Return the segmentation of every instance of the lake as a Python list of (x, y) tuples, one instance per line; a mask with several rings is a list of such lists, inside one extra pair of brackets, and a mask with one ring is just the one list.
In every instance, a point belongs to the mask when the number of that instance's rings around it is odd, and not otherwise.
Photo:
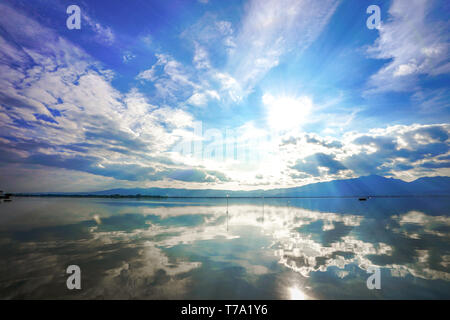
[[(300, 299), (450, 299), (450, 198), (373, 198), (366, 201), (355, 199), (232, 199), (208, 199), (171, 199), (45, 198), (13, 198), (11, 203), (0, 203), (0, 299)], [(81, 290), (69, 290), (66, 285), (68, 265), (78, 265), (81, 270)], [(381, 289), (369, 290), (366, 283), (372, 273), (367, 273), (370, 267), (379, 267)]]

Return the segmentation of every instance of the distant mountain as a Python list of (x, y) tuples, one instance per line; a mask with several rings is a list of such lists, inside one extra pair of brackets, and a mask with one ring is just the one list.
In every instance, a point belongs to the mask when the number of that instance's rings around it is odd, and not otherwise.
[(450, 195), (450, 177), (430, 177), (420, 178), (411, 182), (406, 182), (398, 179), (381, 177), (376, 175), (370, 175), (357, 178), (316, 183), (299, 187), (267, 190), (239, 191), (223, 190), (203, 189), (199, 190), (191, 189), (159, 188), (114, 189), (94, 192), (75, 193), (78, 195), (112, 195), (116, 194), (125, 195), (137, 195), (135, 194), (147, 195), (177, 197), (224, 197), (228, 194), (231, 197), (260, 197), (264, 195), (266, 197), (324, 197), (329, 196), (344, 197), (375, 196), (436, 195)]
[(352, 179), (338, 180), (311, 184), (295, 188), (272, 190), (267, 193), (276, 196), (393, 196), (416, 195), (450, 195), (450, 177), (437, 177), (421, 178), (409, 183), (399, 179), (387, 178), (375, 175), (371, 175)]

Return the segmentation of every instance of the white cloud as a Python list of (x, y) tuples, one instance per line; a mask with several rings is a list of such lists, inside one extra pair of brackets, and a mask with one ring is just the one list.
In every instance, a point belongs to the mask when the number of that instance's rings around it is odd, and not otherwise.
[(124, 63), (127, 63), (132, 60), (136, 57), (132, 52), (128, 51), (127, 51), (125, 52), (124, 53), (122, 59)]
[[(9, 19), (3, 19), (0, 24), (10, 38), (0, 36), (0, 40), (8, 50), (1, 52), (0, 75), (0, 131), (7, 141), (1, 141), (0, 150), (9, 156), (1, 159), (3, 163), (26, 163), (29, 168), (49, 164), (55, 171), (65, 169), (64, 176), (76, 175), (75, 170), (98, 174), (123, 180), (135, 180), (147, 177), (151, 180), (164, 180), (166, 173), (174, 169), (166, 152), (185, 132), (193, 122), (193, 117), (183, 110), (167, 106), (155, 106), (149, 103), (146, 97), (135, 88), (124, 95), (111, 85), (112, 75), (111, 70), (104, 70), (100, 64), (78, 47), (32, 20), (3, 5), (2, 10), (8, 12)], [(162, 66), (173, 81), (190, 83), (178, 70), (179, 64), (164, 57), (159, 57), (167, 62)], [(11, 20), (33, 27), (19, 33)], [(90, 175), (78, 175), (89, 181)], [(36, 178), (42, 178), (42, 174), (36, 171)], [(44, 44), (34, 39), (45, 39)], [(15, 170), (19, 176), (21, 170)], [(2, 168), (8, 170), (8, 166)]]
[[(148, 81), (152, 82), (160, 96), (173, 102), (181, 103), (186, 102), (191, 105), (198, 106), (205, 106), (212, 100), (218, 100), (216, 94), (209, 94), (214, 90), (220, 97), (222, 105), (239, 102), (250, 92), (254, 86), (269, 70), (278, 65), (281, 60), (287, 53), (296, 51), (300, 52), (306, 48), (316, 39), (335, 11), (338, 1), (330, 0), (319, 3), (309, 0), (296, 1), (290, 0), (277, 1), (273, 0), (263, 2), (251, 1), (247, 7), (242, 23), (237, 34), (231, 22), (210, 13), (206, 14), (181, 34), (181, 38), (191, 41), (194, 51), (192, 69), (183, 65), (171, 56), (166, 54), (157, 54), (157, 62), (150, 68), (139, 73), (137, 79)], [(215, 63), (221, 66), (215, 65), (210, 60), (209, 56), (214, 56)]]
[(156, 54), (157, 60), (155, 64), (149, 69), (142, 71), (137, 75), (136, 79), (151, 83), (156, 89), (158, 95), (169, 102), (182, 105), (186, 104), (198, 107), (203, 107), (212, 101), (222, 101), (225, 99), (230, 99), (237, 102), (240, 98), (238, 85), (235, 79), (227, 74), (219, 72), (212, 67), (209, 60), (207, 50), (195, 42), (195, 53), (193, 59), (195, 68), (188, 68), (169, 55), (163, 54)]
[(441, 88), (439, 89), (423, 89), (414, 93), (411, 98), (412, 102), (420, 107), (419, 112), (431, 112), (437, 113), (442, 111), (450, 106), (450, 94), (446, 88)]
[[(228, 101), (232, 103), (239, 102), (249, 94), (260, 79), (271, 69), (277, 66), (288, 53), (299, 53), (310, 45), (317, 37), (328, 22), (337, 7), (338, 1), (328, 0), (320, 2), (308, 0), (295, 1), (291, 0), (271, 1), (252, 1), (247, 5), (241, 25), (235, 26), (230, 22), (210, 13), (205, 14), (201, 19), (182, 33), (182, 38), (190, 40), (195, 50), (193, 62), (198, 72), (195, 77), (191, 71), (192, 78), (198, 78), (203, 80), (202, 87), (211, 87), (218, 92), (223, 100), (223, 106)], [(206, 105), (206, 98), (198, 89), (191, 98), (190, 103)], [(214, 56), (216, 65), (212, 64), (208, 56)], [(151, 76), (154, 72), (149, 70), (147, 75), (142, 73), (141, 76)]]
[(232, 51), (235, 46), (234, 31), (232, 24), (230, 21), (220, 19), (217, 15), (207, 12), (204, 16), (199, 19), (196, 23), (185, 30), (181, 35), (182, 38), (190, 40), (214, 51), (214, 54), (221, 56)]
[(419, 70), (418, 69), (418, 68), (415, 64), (411, 63), (409, 64), (405, 64), (399, 65), (393, 75), (394, 75), (394, 77), (409, 75), (414, 73)]
[(83, 18), (91, 29), (96, 35), (96, 40), (100, 43), (107, 45), (111, 45), (114, 43), (115, 39), (115, 35), (110, 27), (106, 26), (106, 27), (101, 24), (95, 20), (85, 13), (83, 13)]
[(194, 64), (197, 69), (210, 69), (211, 67), (207, 51), (201, 46), (197, 43), (195, 43), (195, 52), (194, 56), (193, 61)]
[(338, 2), (333, 0), (326, 1), (296, 0), (274, 0), (262, 1), (252, 0), (248, 5), (240, 32), (236, 37), (236, 49), (230, 57), (229, 67), (233, 70), (232, 74), (234, 78), (238, 79), (244, 89), (249, 90), (272, 68), (278, 65), (280, 61), (285, 54), (294, 50), (300, 52), (309, 46), (320, 33), (335, 11)]
[[(220, 162), (209, 159), (201, 164), (205, 168), (199, 168), (198, 158), (185, 159), (168, 152), (183, 137), (192, 136), (189, 130), (194, 124), (194, 117), (184, 109), (187, 104), (201, 107), (213, 102), (240, 101), (245, 94), (242, 85), (249, 85), (252, 81), (239, 78), (228, 69), (220, 70), (211, 65), (208, 52), (200, 40), (195, 45), (193, 60), (196, 67), (188, 68), (168, 54), (156, 54), (157, 61), (148, 69), (139, 73), (136, 79), (153, 84), (165, 104), (155, 105), (136, 87), (123, 94), (111, 85), (113, 72), (105, 69), (82, 49), (32, 20), (3, 5), (2, 9), (10, 19), (2, 19), (0, 26), (10, 35), (14, 42), (0, 35), (0, 43), (4, 49), (0, 53), (0, 132), (2, 136), (14, 138), (0, 140), (0, 146), (13, 161), (37, 155), (53, 161), (57, 169), (69, 164), (62, 176), (69, 177), (76, 170), (86, 172), (83, 178), (90, 182), (94, 173), (123, 180), (124, 184), (141, 177), (160, 181), (172, 170), (190, 163), (193, 169), (225, 171), (234, 181), (220, 187), (248, 188), (258, 184), (270, 187), (291, 186), (314, 181), (315, 177), (294, 171), (292, 167), (300, 159), (306, 168), (305, 159), (318, 154), (323, 168), (318, 171), (326, 179), (346, 177), (374, 171), (410, 180), (415, 177), (448, 173), (445, 160), (436, 158), (447, 152), (449, 127), (445, 125), (426, 126), (416, 125), (374, 129), (366, 134), (347, 133), (339, 143), (329, 137), (308, 135), (300, 130), (305, 122), (317, 119), (311, 111), (316, 107), (308, 96), (279, 96), (266, 93), (263, 97), (269, 129), (287, 132), (271, 140), (265, 139), (270, 132), (250, 121), (239, 127), (236, 142), (240, 145), (250, 145), (252, 162), (226, 161)], [(306, 30), (305, 46), (313, 40), (327, 22), (335, 7), (335, 2), (325, 2), (330, 6), (318, 7), (313, 2), (303, 1), (296, 2), (284, 1), (285, 7), (282, 11), (277, 2), (270, 1), (263, 3), (251, 2), (237, 44), (243, 46), (246, 39), (248, 43), (241, 65), (257, 78), (261, 76), (286, 52), (293, 48), (298, 30)], [(393, 78), (409, 77), (423, 71), (423, 61), (399, 61), (392, 70)], [(355, 114), (327, 115), (328, 128), (348, 125)], [(430, 59), (435, 59), (444, 52), (441, 46), (425, 46), (419, 52)], [(220, 34), (233, 35), (233, 29), (229, 22), (220, 20), (213, 26)], [(297, 22), (304, 15), (303, 11), (312, 14), (305, 21)], [(20, 33), (12, 20), (26, 27)], [(202, 171), (191, 170), (199, 176), (210, 177)], [(259, 22), (264, 32), (259, 32), (256, 27)], [(41, 180), (43, 170), (35, 176)], [(342, 170), (340, 164), (347, 166), (349, 170)], [(43, 161), (35, 161), (34, 165), (41, 165)], [(170, 187), (174, 182), (163, 181)], [(192, 186), (186, 182), (181, 186)]]
[(142, 71), (137, 75), (136, 79), (151, 82), (156, 89), (157, 94), (168, 102), (177, 103), (187, 100), (192, 94), (195, 89), (200, 90), (202, 87), (191, 78), (195, 75), (182, 64), (169, 55), (165, 54), (156, 54), (157, 60), (150, 69)]
[(220, 100), (220, 96), (219, 95), (216, 91), (212, 90), (207, 90), (203, 92), (196, 92), (188, 99), (186, 103), (195, 106), (199, 107), (203, 107), (207, 105), (208, 101), (213, 100)]
[(410, 91), (417, 90), (417, 76), (421, 74), (433, 76), (450, 72), (450, 64), (448, 60), (449, 22), (429, 22), (429, 13), (439, 8), (433, 7), (433, 1), (418, 0), (408, 1), (394, 0), (389, 10), (390, 18), (384, 18), (379, 28), (379, 36), (373, 46), (368, 49), (368, 53), (373, 57), (379, 59), (392, 59), (369, 79), (367, 93), (390, 91)]

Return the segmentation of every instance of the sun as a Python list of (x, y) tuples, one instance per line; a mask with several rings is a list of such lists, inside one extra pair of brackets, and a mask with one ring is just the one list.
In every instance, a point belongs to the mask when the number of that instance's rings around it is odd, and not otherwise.
[(263, 103), (266, 109), (267, 123), (272, 130), (283, 131), (298, 128), (307, 120), (313, 106), (312, 100), (308, 96), (295, 97), (283, 96), (275, 97), (270, 94), (264, 94), (262, 98)]
[(289, 299), (292, 300), (306, 300), (307, 298), (305, 294), (297, 287), (290, 287), (292, 288), (288, 288), (289, 294)]

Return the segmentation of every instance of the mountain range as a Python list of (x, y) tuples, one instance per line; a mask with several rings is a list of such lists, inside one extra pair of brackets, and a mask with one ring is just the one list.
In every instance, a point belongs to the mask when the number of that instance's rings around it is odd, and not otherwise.
[[(406, 182), (400, 179), (388, 178), (376, 175), (369, 175), (356, 178), (315, 183), (298, 187), (266, 190), (239, 191), (208, 189), (188, 189), (166, 188), (143, 188), (113, 189), (94, 192), (87, 192), (69, 193), (72, 195), (100, 195), (102, 196), (118, 194), (123, 196), (140, 195), (144, 195), (176, 197), (224, 197), (228, 195), (232, 197), (338, 197), (382, 196), (420, 196), (443, 195), (450, 195), (450, 177), (424, 177), (410, 182)], [(62, 193), (50, 193), (53, 194), (64, 194)]]

